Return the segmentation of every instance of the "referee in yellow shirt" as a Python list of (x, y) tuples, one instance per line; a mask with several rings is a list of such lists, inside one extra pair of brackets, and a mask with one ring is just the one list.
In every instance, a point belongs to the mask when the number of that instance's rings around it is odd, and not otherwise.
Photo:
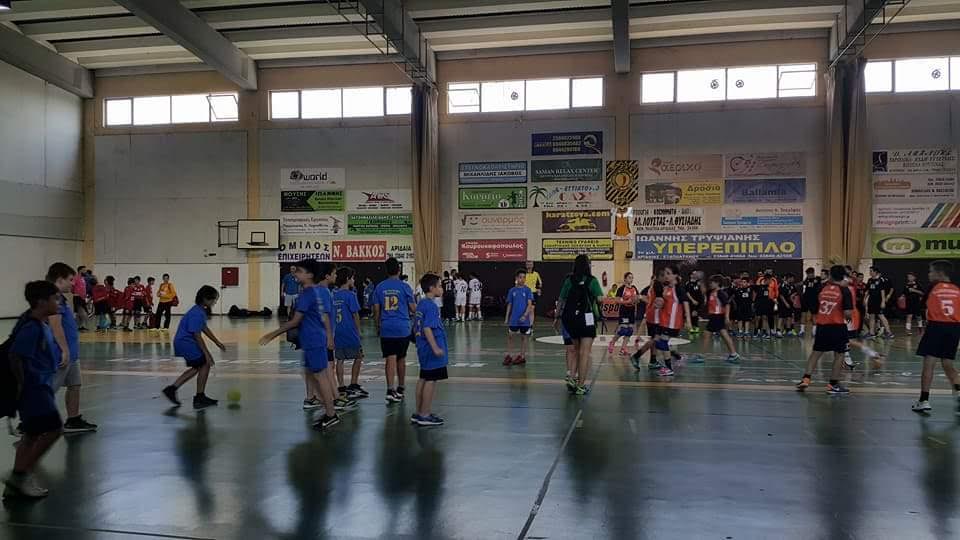
[[(534, 261), (526, 261), (526, 277), (525, 284), (533, 293), (533, 305), (536, 306), (540, 296), (541, 296), (543, 283), (540, 274), (534, 270)], [(533, 313), (531, 313), (530, 320), (531, 326), (532, 328), (535, 316), (535, 308)]]

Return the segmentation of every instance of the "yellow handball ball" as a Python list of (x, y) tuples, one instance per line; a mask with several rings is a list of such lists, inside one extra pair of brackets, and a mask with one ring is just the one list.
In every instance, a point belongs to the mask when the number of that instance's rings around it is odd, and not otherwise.
[(241, 392), (236, 389), (232, 389), (227, 392), (227, 399), (229, 402), (236, 403), (240, 401), (241, 397)]

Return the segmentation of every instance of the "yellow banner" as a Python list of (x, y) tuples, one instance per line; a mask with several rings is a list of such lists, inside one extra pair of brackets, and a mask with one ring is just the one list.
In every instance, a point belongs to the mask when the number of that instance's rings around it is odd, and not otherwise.
[(654, 204), (684, 206), (719, 206), (723, 204), (724, 185), (722, 179), (713, 181), (679, 182), (658, 182), (645, 185), (644, 198), (646, 204)]
[(565, 239), (542, 239), (542, 261), (555, 261), (574, 260), (578, 254), (588, 254), (592, 260), (613, 260), (613, 240), (609, 238), (593, 238)]

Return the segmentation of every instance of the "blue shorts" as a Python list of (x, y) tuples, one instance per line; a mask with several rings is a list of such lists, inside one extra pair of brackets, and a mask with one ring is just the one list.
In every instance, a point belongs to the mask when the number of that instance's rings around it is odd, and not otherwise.
[(631, 326), (622, 325), (618, 327), (617, 334), (618, 337), (628, 337), (634, 335), (634, 328), (635, 327)]
[(184, 357), (185, 362), (188, 367), (193, 368), (199, 368), (206, 364), (206, 358), (202, 355), (197, 358), (192, 358)]
[(303, 349), (303, 358), (304, 368), (314, 373), (319, 373), (328, 367), (330, 358), (328, 350), (325, 348), (321, 348), (317, 349)]
[(527, 326), (509, 326), (509, 333), (513, 334), (530, 335), (531, 333), (531, 327)]

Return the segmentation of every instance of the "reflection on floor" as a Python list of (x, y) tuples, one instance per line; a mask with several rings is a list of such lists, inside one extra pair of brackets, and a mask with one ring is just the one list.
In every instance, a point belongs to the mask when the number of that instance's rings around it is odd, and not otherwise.
[[(743, 364), (727, 365), (721, 344), (700, 336), (680, 349), (689, 358), (699, 353), (706, 362), (681, 364), (670, 381), (632, 368), (626, 358), (594, 348), (594, 389), (587, 397), (570, 397), (563, 386), (563, 348), (533, 341), (527, 366), (503, 368), (504, 327), (494, 322), (460, 324), (450, 329), (451, 380), (441, 386), (436, 409), (449, 421), (443, 428), (414, 428), (407, 423), (414, 404), (386, 407), (379, 347), (370, 327), (363, 328), (369, 360), (361, 375), (372, 396), (328, 434), (310, 430), (311, 414), (300, 410), (299, 354), (280, 343), (260, 349), (255, 342), (275, 322), (216, 319), (210, 324), (230, 347), (218, 360), (209, 393), (220, 398), (233, 388), (242, 392), (241, 403), (200, 412), (169, 409), (158, 392), (183, 366), (172, 354), (168, 336), (144, 332), (83, 335), (84, 414), (102, 426), (98, 434), (67, 436), (46, 457), (40, 476), (52, 495), (40, 503), (6, 502), (0, 538), (24, 539), (207, 538), (467, 538), (732, 538), (960, 538), (958, 429), (945, 379), (938, 375), (933, 414), (923, 418), (908, 410), (919, 382), (915, 335), (875, 344), (888, 356), (883, 368), (860, 367), (847, 375), (854, 395), (836, 399), (823, 394), (819, 385), (802, 395), (791, 390), (812, 342), (796, 338), (741, 342)], [(6, 465), (12, 461), (14, 437), (0, 451)], [(412, 386), (417, 373), (415, 356), (411, 356), (407, 383)], [(547, 325), (536, 327), (536, 337), (554, 333)]]

